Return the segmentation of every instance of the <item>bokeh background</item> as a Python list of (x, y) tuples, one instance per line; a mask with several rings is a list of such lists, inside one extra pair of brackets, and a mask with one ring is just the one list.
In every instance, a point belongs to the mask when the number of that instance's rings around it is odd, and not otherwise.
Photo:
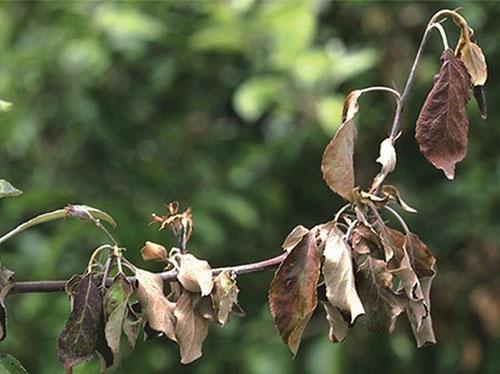
[[(173, 238), (149, 225), (151, 212), (164, 213), (163, 204), (176, 199), (194, 210), (195, 232), (190, 244), (191, 252), (217, 266), (255, 261), (278, 254), (283, 237), (298, 223), (310, 226), (330, 219), (342, 203), (322, 181), (319, 169), (321, 153), (339, 124), (343, 96), (352, 89), (381, 84), (402, 88), (425, 26), (434, 10), (461, 7), (486, 55), (490, 73), (486, 89), (490, 116), (482, 122), (475, 105), (471, 103), (469, 157), (458, 166), (455, 181), (449, 182), (420, 155), (414, 137), (414, 123), (440, 63), (441, 41), (435, 32), (426, 49), (403, 120), (404, 134), (398, 144), (398, 169), (388, 178), (420, 213), (403, 215), (412, 229), (431, 247), (439, 262), (432, 295), (434, 325), (439, 344), (418, 350), (405, 318), (401, 318), (393, 335), (373, 335), (361, 322), (341, 345), (329, 344), (323, 310), (319, 307), (305, 334), (299, 355), (293, 361), (272, 323), (266, 302), (272, 272), (240, 277), (240, 301), (248, 316), (234, 319), (224, 328), (211, 327), (202, 358), (187, 367), (180, 364), (176, 345), (163, 341), (141, 342), (133, 352), (125, 350), (114, 372), (119, 373), (348, 373), (367, 372), (406, 373), (500, 372), (499, 305), (500, 187), (499, 68), (500, 6), (494, 2), (294, 2), (234, 0), (214, 2), (0, 2), (0, 98), (15, 103), (12, 112), (0, 115), (0, 174), (25, 192), (21, 197), (0, 201), (0, 230), (4, 232), (34, 215), (73, 203), (84, 203), (108, 211), (120, 224), (114, 232), (132, 261), (154, 271), (160, 267), (142, 263), (138, 252), (146, 239), (173, 245)], [(91, 251), (106, 240), (91, 224), (69, 220), (39, 226), (9, 241), (1, 247), (0, 260), (16, 272), (17, 279), (64, 279), (82, 270)], [(16, 355), (31, 373), (53, 374), (63, 372), (56, 355), (57, 339), (70, 309), (64, 294), (32, 294), (8, 296), (8, 338), (1, 343), (0, 351)], [(365, 186), (377, 170), (378, 143), (386, 136), (395, 106), (391, 98), (380, 94), (362, 97), (356, 160), (360, 182)], [(97, 373), (98, 361), (77, 367), (76, 373)], [(452, 21), (445, 22), (451, 46), (459, 35)]]

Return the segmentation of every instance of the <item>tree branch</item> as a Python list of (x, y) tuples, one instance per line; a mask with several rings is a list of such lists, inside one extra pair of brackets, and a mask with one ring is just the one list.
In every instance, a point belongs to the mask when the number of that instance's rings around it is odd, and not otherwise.
[[(8, 295), (24, 293), (41, 293), (60, 292), (64, 291), (67, 280), (48, 280), (46, 281), (27, 281), (15, 282), (14, 286), (10, 289)], [(288, 253), (286, 252), (275, 257), (258, 262), (247, 264), (217, 268), (212, 270), (212, 274), (216, 275), (223, 271), (233, 271), (236, 275), (240, 275), (260, 272), (278, 267), (286, 257)], [(176, 280), (177, 271), (175, 270), (158, 273), (165, 282), (168, 282)], [(126, 278), (132, 283), (136, 281), (134, 275)], [(112, 278), (108, 278), (105, 284), (109, 284), (112, 282)]]

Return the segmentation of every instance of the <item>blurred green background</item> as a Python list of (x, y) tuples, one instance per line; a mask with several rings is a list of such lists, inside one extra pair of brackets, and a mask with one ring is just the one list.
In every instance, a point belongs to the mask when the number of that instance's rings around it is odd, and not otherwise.
[[(124, 350), (115, 373), (342, 373), (375, 372), (400, 373), (500, 372), (499, 304), (500, 188), (499, 68), (500, 4), (483, 2), (380, 3), (376, 2), (270, 2), (247, 0), (213, 2), (1, 2), (0, 7), (0, 98), (15, 103), (12, 112), (0, 115), (0, 174), (26, 193), (19, 198), (0, 201), (0, 230), (4, 232), (34, 215), (73, 203), (86, 203), (111, 213), (120, 225), (114, 232), (132, 261), (154, 271), (161, 268), (140, 261), (139, 250), (146, 239), (173, 245), (172, 237), (149, 224), (151, 211), (163, 215), (163, 203), (175, 200), (193, 208), (195, 227), (190, 250), (215, 266), (256, 261), (278, 254), (283, 237), (298, 223), (310, 226), (330, 219), (342, 203), (322, 181), (319, 169), (321, 153), (339, 124), (343, 96), (352, 89), (381, 84), (402, 87), (428, 19), (436, 9), (461, 7), (486, 55), (490, 73), (486, 91), (490, 110), (488, 119), (481, 122), (475, 104), (470, 105), (470, 144), (468, 158), (458, 166), (455, 181), (449, 182), (420, 155), (414, 137), (414, 123), (440, 63), (441, 39), (434, 32), (426, 49), (403, 120), (404, 135), (398, 144), (398, 169), (388, 178), (420, 213), (404, 216), (412, 229), (431, 247), (439, 262), (432, 297), (437, 345), (417, 350), (406, 319), (401, 317), (393, 335), (374, 335), (360, 322), (342, 345), (329, 344), (323, 310), (319, 307), (305, 334), (299, 355), (293, 361), (272, 323), (266, 302), (272, 272), (239, 278), (241, 304), (248, 314), (244, 319), (234, 318), (225, 328), (211, 327), (202, 358), (187, 367), (180, 364), (176, 345), (163, 341), (141, 342), (133, 352)], [(63, 279), (82, 270), (91, 251), (106, 240), (91, 224), (70, 220), (37, 227), (2, 245), (1, 261), (16, 272), (17, 279)], [(0, 351), (16, 355), (32, 373), (62, 373), (56, 354), (57, 340), (69, 312), (65, 294), (11, 295), (6, 302), (9, 314), (8, 338), (1, 343)], [(378, 143), (386, 136), (394, 107), (391, 96), (371, 95), (362, 98), (356, 159), (359, 179), (365, 187), (377, 170)], [(98, 361), (78, 367), (77, 373), (97, 373)], [(452, 46), (458, 34), (451, 20), (445, 23)]]

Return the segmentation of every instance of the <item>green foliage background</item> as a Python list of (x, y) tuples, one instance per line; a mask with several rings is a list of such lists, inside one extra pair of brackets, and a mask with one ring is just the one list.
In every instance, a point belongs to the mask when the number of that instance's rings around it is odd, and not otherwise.
[[(141, 342), (133, 352), (124, 350), (115, 373), (302, 373), (411, 372), (500, 372), (499, 307), (499, 217), (500, 195), (499, 116), (499, 6), (493, 2), (378, 3), (374, 2), (264, 2), (236, 0), (220, 2), (4, 2), (0, 4), (0, 98), (14, 102), (12, 111), (0, 117), (1, 176), (26, 192), (19, 198), (0, 201), (0, 228), (3, 233), (23, 220), (70, 203), (86, 203), (111, 213), (119, 224), (115, 233), (130, 259), (141, 265), (139, 250), (146, 239), (173, 245), (172, 238), (148, 225), (151, 212), (164, 213), (162, 204), (176, 199), (194, 211), (195, 230), (190, 250), (215, 266), (256, 261), (278, 254), (283, 237), (298, 223), (308, 226), (329, 220), (342, 203), (322, 182), (319, 167), (322, 151), (339, 124), (343, 96), (352, 89), (382, 84), (401, 88), (428, 19), (436, 9), (461, 7), (487, 57), (490, 73), (486, 91), (490, 110), (487, 122), (480, 121), (475, 105), (470, 105), (470, 146), (468, 158), (459, 165), (454, 182), (449, 182), (420, 155), (413, 137), (415, 119), (439, 67), (440, 41), (436, 32), (428, 45), (403, 122), (404, 135), (398, 144), (398, 169), (389, 177), (420, 214), (405, 216), (411, 227), (431, 248), (439, 261), (432, 301), (438, 345), (417, 350), (407, 323), (400, 320), (393, 335), (373, 335), (360, 323), (343, 344), (333, 345), (327, 341), (327, 325), (321, 308), (308, 326), (299, 355), (294, 361), (273, 326), (266, 303), (271, 272), (239, 278), (241, 304), (248, 314), (244, 319), (234, 318), (224, 329), (212, 327), (204, 347), (204, 357), (189, 366), (180, 365), (176, 345), (165, 341)], [(68, 220), (33, 229), (6, 243), (1, 249), (2, 263), (16, 272), (17, 279), (63, 279), (82, 270), (91, 251), (106, 239), (90, 224)], [(70, 309), (64, 294), (14, 295), (6, 299), (9, 316), (8, 336), (0, 350), (15, 355), (33, 373), (62, 373), (56, 354), (57, 339)], [(387, 133), (394, 107), (391, 97), (371, 96), (362, 99), (357, 159), (359, 177), (365, 186), (376, 172), (377, 146)], [(77, 373), (96, 373), (99, 365), (95, 362), (78, 367)], [(450, 20), (446, 25), (452, 45), (458, 34)], [(154, 265), (144, 264), (148, 269), (161, 270)]]

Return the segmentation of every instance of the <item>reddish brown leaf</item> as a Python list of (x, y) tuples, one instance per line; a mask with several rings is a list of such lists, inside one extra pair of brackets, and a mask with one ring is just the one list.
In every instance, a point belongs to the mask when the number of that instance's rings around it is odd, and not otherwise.
[(272, 316), (282, 338), (294, 355), (297, 353), (303, 332), (311, 316), (317, 305), (317, 293), (316, 288), (320, 272), (320, 258), (317, 249), (316, 240), (313, 233), (309, 232), (290, 252), (278, 269), (271, 283), (269, 293), (269, 303)]
[(309, 229), (308, 229), (302, 225), (297, 225), (288, 235), (285, 239), (282, 245), (283, 250), (288, 251), (289, 251), (295, 247), (309, 231)]
[(343, 111), (342, 124), (331, 141), (326, 147), (322, 157), (321, 168), (323, 178), (328, 186), (336, 193), (345, 199), (351, 201), (351, 194), (352, 190), (355, 186), (354, 165), (354, 146), (357, 135), (357, 130), (353, 119), (359, 108), (357, 101), (361, 93), (357, 90), (351, 92), (347, 97), (345, 102)]
[(448, 179), (454, 179), (455, 164), (464, 159), (467, 151), (467, 144), (468, 120), (466, 112), (466, 105), (469, 99), (471, 86), (470, 76), (461, 60), (454, 55), (452, 50), (445, 50), (441, 58), (442, 64), (440, 71), (432, 89), (428, 95), (418, 118), (416, 128), (416, 138), (419, 144), (420, 150), (426, 158), (430, 162), (438, 169), (442, 169)]

